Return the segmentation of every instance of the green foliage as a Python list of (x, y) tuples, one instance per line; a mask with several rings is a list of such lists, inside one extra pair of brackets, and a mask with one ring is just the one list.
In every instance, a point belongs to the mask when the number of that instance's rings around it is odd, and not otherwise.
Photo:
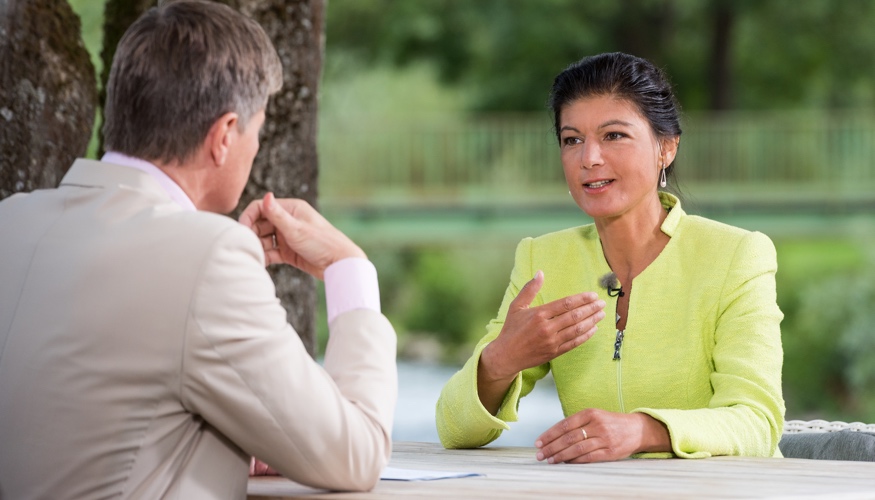
[(418, 285), (408, 297), (409, 303), (404, 319), (407, 327), (412, 331), (431, 332), (443, 341), (456, 344), (463, 343), (467, 337), (467, 329), (472, 318), (473, 310), (465, 295), (466, 282), (453, 266), (446, 254), (438, 249), (427, 249), (411, 257), (412, 261), (410, 279)]
[(100, 52), (102, 45), (103, 36), (104, 0), (69, 0), (69, 3), (76, 14), (80, 17), (82, 37), (96, 71), (95, 76), (100, 75), (102, 68), (102, 61), (100, 57)]
[[(466, 89), (467, 108), (478, 111), (542, 109), (553, 77), (568, 64), (588, 54), (620, 50), (645, 57), (666, 68), (675, 83), (681, 103), (689, 110), (708, 109), (717, 90), (711, 75), (716, 57), (715, 25), (719, 11), (729, 14), (727, 66), (731, 99), (737, 109), (875, 106), (875, 66), (867, 63), (875, 58), (875, 3), (850, 0), (769, 1), (737, 0), (592, 0), (584, 3), (576, 0), (438, 0), (411, 2), (388, 0), (331, 0), (328, 4), (327, 61), (351, 53), (359, 66), (388, 65), (402, 66), (420, 60), (435, 62), (443, 81)], [(327, 70), (327, 80), (339, 74)], [(346, 71), (355, 71), (356, 65), (346, 65)]]
[(871, 394), (872, 380), (871, 366), (875, 351), (872, 347), (875, 336), (872, 310), (875, 303), (875, 269), (868, 265), (862, 244), (853, 240), (835, 241), (812, 240), (783, 242), (777, 245), (779, 259), (778, 288), (779, 304), (786, 315), (782, 327), (784, 350), (784, 387), (788, 418), (806, 418), (810, 415), (817, 418), (852, 420), (875, 420), (875, 413), (865, 411), (865, 406), (875, 401)]
[(843, 373), (855, 396), (855, 405), (859, 410), (862, 419), (870, 422), (875, 420), (875, 306), (875, 266), (871, 266), (865, 275), (857, 276), (849, 283), (838, 283), (837, 289), (846, 295), (845, 307), (846, 315), (844, 319), (847, 325), (840, 338), (840, 349), (846, 360)]

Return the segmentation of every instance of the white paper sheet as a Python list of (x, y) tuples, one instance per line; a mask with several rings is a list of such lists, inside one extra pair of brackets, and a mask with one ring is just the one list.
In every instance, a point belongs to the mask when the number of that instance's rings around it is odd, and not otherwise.
[(484, 474), (469, 472), (459, 472), (437, 471), (426, 470), (406, 469), (390, 467), (386, 467), (381, 474), (380, 480), (407, 481), (424, 481), (453, 478), (473, 477), (478, 476), (484, 476)]

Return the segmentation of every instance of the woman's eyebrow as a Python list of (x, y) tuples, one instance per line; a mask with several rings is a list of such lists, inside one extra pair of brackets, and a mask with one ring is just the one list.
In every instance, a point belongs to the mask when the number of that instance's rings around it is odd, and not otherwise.
[(634, 126), (633, 125), (632, 123), (617, 119), (613, 119), (615, 120), (610, 120), (601, 124), (598, 128), (601, 129), (609, 126), (616, 125), (620, 125), (630, 127)]

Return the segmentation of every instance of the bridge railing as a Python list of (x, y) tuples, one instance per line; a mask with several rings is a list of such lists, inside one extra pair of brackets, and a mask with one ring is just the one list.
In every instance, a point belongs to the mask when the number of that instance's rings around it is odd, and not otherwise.
[[(323, 117), (320, 129), (320, 189), (322, 202), (329, 205), (370, 204), (488, 203), (495, 200), (555, 198), (567, 193), (556, 142), (547, 113), (470, 117), (430, 116), (413, 121), (374, 117)], [(718, 114), (689, 114), (682, 119), (684, 131), (675, 168), (684, 191), (711, 202), (729, 204), (806, 202), (839, 203), (852, 201), (875, 202), (875, 110), (863, 112), (738, 112)]]

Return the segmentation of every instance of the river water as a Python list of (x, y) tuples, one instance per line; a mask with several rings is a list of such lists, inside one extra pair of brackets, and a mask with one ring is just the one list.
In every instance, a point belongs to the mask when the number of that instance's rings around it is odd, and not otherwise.
[[(435, 404), (443, 386), (458, 368), (420, 363), (398, 362), (399, 384), (399, 398), (396, 410), (393, 437), (394, 441), (410, 441), (439, 442), (435, 425)], [(503, 433), (492, 445), (499, 446), (533, 446), (536, 438), (551, 426), (563, 418), (561, 408), (552, 379), (548, 377), (538, 382), (532, 392), (520, 401), (519, 414), (519, 421), (509, 424), (512, 429)]]

